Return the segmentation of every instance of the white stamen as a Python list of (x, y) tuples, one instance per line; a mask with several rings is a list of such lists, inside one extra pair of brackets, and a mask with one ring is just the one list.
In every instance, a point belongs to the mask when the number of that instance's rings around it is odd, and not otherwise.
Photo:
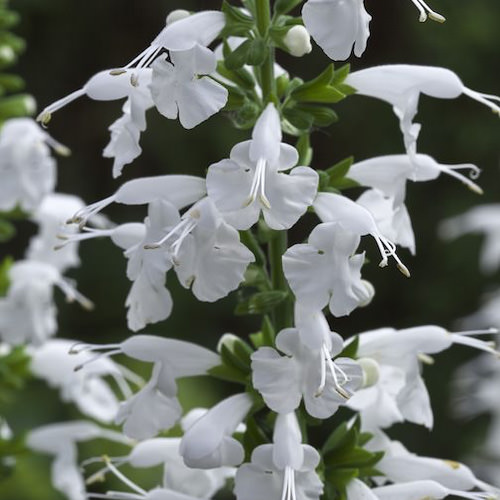
[(70, 347), (68, 354), (76, 355), (87, 351), (91, 351), (95, 352), (96, 351), (103, 350), (116, 349), (120, 347), (120, 344), (104, 344), (100, 345), (88, 344), (81, 342), (77, 342)]
[(124, 475), (116, 468), (108, 457), (102, 457), (107, 466), (110, 472), (112, 473), (126, 485), (131, 489), (141, 495), (146, 496), (147, 492), (134, 483)]
[(104, 357), (110, 357), (116, 354), (118, 354), (122, 353), (121, 347), (120, 349), (118, 349), (106, 352), (99, 353), (86, 360), (79, 365), (75, 366), (74, 371), (79, 371), (82, 369), (87, 365)]
[[(326, 366), (327, 364), (333, 379), (335, 391), (342, 397), (347, 400), (353, 395), (343, 388), (343, 385), (350, 380), (347, 374), (337, 365), (332, 361), (330, 352), (324, 343), (322, 347), (321, 366), (321, 375), (320, 384), (314, 395), (318, 398), (322, 393), (326, 384)], [(343, 381), (339, 383), (337, 372), (342, 376)]]
[(61, 278), (56, 283), (63, 293), (65, 294), (67, 302), (71, 302), (75, 301), (79, 303), (83, 308), (87, 310), (91, 310), (94, 308), (94, 304), (86, 297), (77, 290), (65, 279)]
[(295, 480), (294, 475), (294, 470), (290, 466), (286, 466), (284, 471), (283, 486), (281, 500), (296, 500)]
[[(496, 350), (496, 346), (495, 342), (491, 341), (485, 341), (467, 336), (467, 335), (463, 336), (459, 333), (450, 333), (454, 343), (464, 345), (484, 351), (488, 352), (497, 356), (500, 356), (500, 352)], [(472, 335), (469, 332), (468, 335)]]
[(85, 90), (82, 88), (56, 101), (48, 106), (37, 116), (36, 120), (46, 126), (50, 121), (52, 114), (53, 113), (58, 110), (80, 97), (85, 95)]
[(492, 493), (482, 492), (472, 492), (453, 490), (449, 490), (449, 495), (452, 495), (473, 500), (493, 500), (498, 497)]
[(420, 14), (419, 19), (420, 22), (425, 22), (429, 18), (434, 21), (441, 23), (444, 23), (446, 20), (446, 18), (440, 14), (432, 10), (428, 4), (423, 0), (411, 0), (418, 10)]
[(72, 218), (68, 219), (67, 224), (71, 224), (73, 223), (78, 224), (81, 230), (85, 226), (89, 218), (96, 214), (109, 205), (115, 201), (115, 197), (114, 195), (89, 205), (79, 210), (74, 214)]
[(252, 203), (258, 198), (259, 200), (265, 208), (270, 209), (271, 205), (265, 193), (266, 159), (260, 158), (257, 162), (256, 167), (249, 194), (245, 200), (242, 206), (243, 207), (249, 206)]
[(479, 174), (480, 170), (478, 167), (472, 164), (463, 164), (461, 165), (446, 166), (444, 165), (438, 165), (439, 170), (457, 179), (468, 187), (469, 189), (478, 194), (483, 194), (482, 188), (472, 181), (463, 175), (454, 170), (466, 169), (470, 169), (472, 178), (477, 178)]
[[(380, 246), (378, 241), (379, 249), (382, 247), (385, 257), (389, 256), (393, 258), (396, 262), (397, 267), (400, 272), (407, 278), (412, 277), (408, 269), (402, 262), (398, 256), (396, 252), (396, 245), (392, 242), (384, 237), (378, 235), (378, 239), (380, 240)], [(384, 260), (379, 265), (380, 267), (384, 267)], [(376, 241), (377, 240), (377, 236), (375, 236)]]
[(113, 229), (97, 229), (93, 228), (83, 227), (82, 229), (83, 233), (72, 233), (58, 234), (56, 237), (63, 242), (53, 248), (55, 250), (59, 250), (63, 248), (70, 243), (74, 243), (85, 240), (90, 239), (102, 237), (107, 237), (113, 235)]
[(500, 106), (495, 104), (490, 101), (493, 100), (500, 101), (500, 97), (494, 95), (482, 93), (463, 87), (463, 93), (468, 96), (477, 101), (487, 106), (496, 114), (500, 115)]

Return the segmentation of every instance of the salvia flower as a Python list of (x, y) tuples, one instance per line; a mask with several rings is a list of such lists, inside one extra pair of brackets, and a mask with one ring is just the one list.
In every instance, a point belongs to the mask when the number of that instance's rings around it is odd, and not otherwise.
[[(280, 230), (292, 227), (312, 202), (316, 194), (318, 183), (318, 175), (312, 168), (299, 166), (294, 168), (298, 160), (298, 152), (294, 147), (281, 142), (282, 137), (279, 114), (273, 104), (268, 104), (256, 123), (252, 133), (252, 140), (239, 143), (231, 149), (230, 157), (210, 166), (207, 175), (207, 188), (208, 194), (226, 221), (237, 229), (247, 229), (257, 222), (261, 211), (269, 228)], [(284, 172), (291, 169), (289, 175)]]
[(302, 437), (295, 413), (279, 414), (276, 419), (273, 437), (273, 444), (261, 445), (254, 449), (251, 458), (251, 463), (246, 463), (239, 467), (235, 480), (235, 492), (237, 500), (252, 500), (256, 498), (262, 498), (290, 500), (318, 500), (323, 492), (323, 486), (315, 470), (319, 463), (320, 457), (317, 451), (312, 447), (306, 444), (302, 444)]
[(286, 356), (281, 356), (274, 348), (262, 347), (252, 354), (252, 369), (253, 385), (262, 395), (267, 405), (274, 411), (281, 414), (289, 413), (295, 410), (303, 398), (307, 412), (315, 418), (329, 418), (343, 404), (349, 399), (362, 382), (362, 369), (356, 362), (348, 358), (340, 358), (332, 360), (342, 349), (342, 338), (337, 334), (329, 331), (319, 349), (311, 349), (302, 343), (297, 329), (289, 329), (281, 330), (276, 339), (276, 347)]
[(82, 368), (98, 359), (118, 354), (123, 354), (136, 359), (154, 364), (151, 379), (141, 390), (122, 404), (117, 417), (117, 421), (124, 424), (124, 432), (131, 437), (139, 439), (145, 439), (153, 437), (161, 430), (165, 430), (173, 426), (181, 415), (182, 411), (177, 398), (177, 388), (176, 379), (184, 377), (204, 374), (211, 368), (219, 364), (219, 357), (215, 353), (189, 342), (146, 335), (138, 335), (129, 338), (120, 344), (102, 345), (76, 345), (72, 350), (73, 355), (83, 352), (98, 352), (95, 356), (82, 361), (77, 368)]
[(210, 469), (223, 466), (237, 466), (244, 460), (244, 450), (242, 444), (231, 436), (246, 417), (253, 404), (252, 398), (247, 393), (240, 393), (225, 399), (213, 407), (191, 425), (187, 430), (181, 442), (180, 451), (186, 465), (193, 468)]

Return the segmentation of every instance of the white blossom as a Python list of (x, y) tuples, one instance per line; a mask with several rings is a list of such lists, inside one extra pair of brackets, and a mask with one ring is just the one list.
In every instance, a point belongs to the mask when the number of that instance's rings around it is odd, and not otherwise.
[(0, 134), (0, 173), (2, 181), (0, 187), (0, 211), (9, 211), (18, 206), (25, 211), (30, 212), (34, 211), (45, 197), (53, 191), (56, 183), (56, 163), (50, 152), (49, 146), (63, 154), (67, 154), (68, 150), (53, 139), (33, 120), (29, 118), (15, 118), (6, 121), (3, 125)]
[(274, 411), (281, 414), (289, 413), (296, 409), (303, 398), (307, 412), (315, 418), (328, 418), (336, 412), (340, 405), (345, 404), (362, 382), (362, 371), (358, 364), (349, 358), (339, 358), (332, 362), (332, 358), (339, 354), (342, 349), (342, 338), (337, 334), (330, 331), (319, 349), (312, 349), (301, 343), (298, 330), (290, 328), (281, 331), (276, 338), (276, 347), (286, 356), (281, 356), (274, 348), (262, 347), (252, 354), (252, 375), (253, 385), (262, 395), (267, 405)]
[(301, 57), (311, 52), (312, 50), (312, 46), (310, 41), (310, 37), (309, 33), (305, 27), (300, 25), (295, 25), (287, 31), (286, 35), (283, 39), (283, 42), (290, 52), (290, 54), (296, 57)]
[(306, 444), (302, 444), (302, 437), (295, 414), (291, 413), (288, 414), (279, 414), (276, 420), (272, 444), (261, 445), (254, 449), (251, 458), (251, 463), (246, 463), (239, 467), (235, 480), (235, 492), (237, 500), (252, 500), (256, 498), (283, 499), (318, 500), (323, 492), (323, 486), (315, 470), (319, 463), (320, 459), (318, 452), (312, 447)]
[(324, 223), (316, 226), (311, 233), (307, 244), (298, 244), (289, 248), (283, 256), (283, 267), (285, 275), (298, 301), (311, 310), (320, 310), (327, 305), (334, 316), (348, 315), (354, 309), (371, 299), (370, 289), (361, 281), (361, 269), (364, 259), (364, 254), (353, 254), (359, 245), (360, 237), (349, 231), (344, 230), (339, 223)]
[[(231, 149), (230, 157), (210, 166), (207, 175), (207, 193), (227, 222), (237, 229), (247, 229), (257, 222), (261, 211), (269, 228), (280, 230), (292, 227), (312, 202), (316, 194), (318, 182), (318, 174), (309, 167), (294, 167), (298, 160), (298, 153), (294, 147), (281, 142), (282, 136), (279, 115), (273, 104), (268, 104), (256, 123), (252, 135), (252, 140), (239, 143)], [(292, 169), (288, 175), (284, 172)]]
[(354, 54), (359, 58), (365, 50), (369, 34), (369, 24), (371, 17), (366, 11), (362, 0), (309, 0), (303, 5), (302, 14), (305, 26), (315, 41), (332, 60), (344, 60), (349, 57), (354, 46)]
[(416, 154), (416, 143), (420, 129), (420, 124), (412, 123), (417, 111), (419, 98), (421, 93), (432, 97), (444, 99), (454, 99), (463, 94), (487, 106), (496, 114), (500, 114), (500, 107), (492, 101), (500, 101), (499, 97), (478, 92), (465, 87), (457, 75), (448, 69), (437, 67), (410, 65), (382, 65), (350, 73), (344, 82), (355, 88), (358, 94), (364, 95), (380, 99), (390, 104), (400, 121), (400, 128), (403, 133), (405, 146), (408, 153), (412, 155)]
[(231, 437), (250, 410), (253, 404), (251, 397), (245, 393), (240, 393), (225, 399), (213, 407), (191, 425), (187, 430), (181, 442), (180, 451), (186, 465), (193, 468), (210, 469), (223, 466), (237, 466), (244, 460), (244, 450), (240, 442)]

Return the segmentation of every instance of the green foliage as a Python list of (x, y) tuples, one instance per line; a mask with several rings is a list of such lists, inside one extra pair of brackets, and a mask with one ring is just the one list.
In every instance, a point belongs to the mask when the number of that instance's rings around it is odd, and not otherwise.
[(351, 425), (344, 421), (329, 437), (322, 448), (324, 467), (326, 498), (330, 500), (346, 500), (346, 485), (354, 478), (363, 478), (381, 475), (374, 467), (380, 461), (384, 454), (383, 452), (372, 452), (362, 447), (371, 439), (372, 435), (360, 431), (360, 418), (356, 419)]
[(6, 479), (14, 472), (15, 462), (15, 457), (27, 451), (25, 444), (25, 440), (24, 436), (17, 436), (10, 438), (4, 437), (0, 437), (0, 482)]
[(355, 336), (352, 340), (352, 341), (347, 344), (339, 355), (339, 357), (346, 357), (354, 359), (358, 358), (357, 357), (357, 353), (359, 346), (359, 336)]
[(247, 384), (251, 371), (250, 367), (251, 363), (250, 357), (253, 352), (252, 347), (247, 343), (241, 339), (233, 335), (227, 335), (222, 338), (218, 348), (221, 358), (221, 365), (212, 368), (208, 373), (217, 378), (232, 382)]
[(289, 295), (287, 292), (278, 290), (269, 290), (271, 291), (258, 292), (238, 304), (234, 311), (236, 315), (251, 315), (256, 314), (260, 315), (270, 313), (287, 299)]
[(1, 261), (0, 266), (0, 297), (5, 296), (7, 292), (10, 285), (9, 271), (12, 266), (14, 262), (12, 257), (8, 256)]
[(4, 401), (9, 398), (11, 391), (21, 389), (24, 385), (26, 380), (30, 375), (29, 366), (30, 362), (30, 358), (22, 346), (15, 347), (7, 354), (0, 356), (0, 401)]
[(221, 36), (225, 38), (231, 36), (240, 36), (247, 37), (253, 28), (255, 23), (253, 18), (247, 14), (241, 9), (231, 5), (225, 0), (223, 0), (221, 11), (225, 14), (226, 24), (221, 34)]
[(320, 176), (320, 183), (319, 190), (322, 191), (339, 192), (344, 189), (360, 186), (357, 182), (347, 177), (347, 175), (349, 170), (355, 159), (351, 156), (342, 160), (324, 171)]

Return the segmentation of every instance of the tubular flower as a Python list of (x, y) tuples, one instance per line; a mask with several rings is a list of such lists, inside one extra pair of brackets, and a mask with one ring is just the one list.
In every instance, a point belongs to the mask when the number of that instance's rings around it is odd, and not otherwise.
[(417, 111), (420, 94), (424, 94), (432, 97), (446, 99), (454, 99), (464, 94), (487, 106), (496, 114), (500, 114), (500, 106), (494, 103), (500, 99), (496, 96), (482, 93), (466, 88), (457, 75), (446, 68), (412, 65), (382, 65), (350, 73), (344, 82), (355, 88), (359, 94), (380, 99), (390, 104), (400, 121), (400, 127), (404, 137), (404, 141), (407, 152), (412, 155), (416, 154), (416, 143), (421, 125), (412, 123)]
[(136, 335), (119, 344), (103, 345), (104, 346), (83, 344), (75, 346), (72, 351), (73, 354), (97, 352), (95, 356), (82, 361), (76, 369), (80, 369), (101, 358), (119, 354), (123, 354), (136, 359), (154, 364), (151, 379), (141, 390), (122, 404), (116, 419), (119, 423), (124, 422), (124, 432), (131, 437), (139, 439), (146, 439), (154, 436), (161, 430), (165, 430), (173, 426), (181, 415), (181, 408), (177, 400), (177, 388), (176, 379), (184, 377), (204, 374), (211, 368), (219, 364), (219, 356), (206, 349), (190, 343), (177, 340), (145, 335)]
[[(311, 204), (317, 192), (318, 174), (310, 167), (293, 167), (298, 162), (298, 153), (294, 147), (281, 142), (282, 136), (279, 115), (273, 104), (268, 104), (256, 123), (252, 135), (252, 140), (240, 143), (233, 147), (229, 158), (210, 166), (207, 175), (207, 187), (208, 195), (227, 222), (237, 229), (247, 229), (257, 222), (261, 211), (268, 226), (273, 229), (279, 230), (291, 228)], [(283, 173), (291, 169), (290, 174)]]
[(10, 286), (5, 297), (0, 298), (0, 337), (7, 343), (13, 345), (28, 343), (39, 345), (55, 334), (57, 327), (56, 316), (57, 312), (53, 300), (53, 287), (58, 286), (64, 293), (68, 302), (77, 301), (85, 308), (90, 309), (94, 306), (89, 300), (78, 292), (69, 281), (62, 277), (57, 268), (45, 263), (27, 260), (18, 261), (10, 268), (9, 273)]
[(318, 452), (310, 446), (302, 444), (302, 438), (295, 413), (287, 414), (279, 414), (276, 420), (272, 444), (261, 445), (254, 449), (251, 458), (251, 463), (246, 463), (239, 467), (235, 480), (235, 492), (237, 500), (251, 500), (257, 498), (264, 498), (290, 500), (318, 500), (323, 492), (323, 486), (315, 470), (319, 463), (320, 459)]
[(262, 395), (267, 405), (274, 411), (281, 414), (290, 413), (298, 407), (303, 397), (307, 413), (317, 418), (328, 418), (336, 412), (340, 405), (345, 404), (362, 382), (362, 369), (356, 362), (348, 358), (331, 359), (342, 350), (342, 338), (330, 331), (323, 341), (321, 348), (313, 350), (301, 343), (298, 329), (290, 329), (281, 330), (276, 339), (276, 347), (286, 355), (282, 357), (274, 348), (262, 347), (252, 355), (252, 363), (253, 385)]
[(249, 412), (253, 404), (251, 397), (244, 392), (225, 399), (206, 412), (202, 417), (197, 420), (187, 429), (180, 445), (180, 452), (186, 465), (191, 468), (210, 469), (223, 466), (237, 466), (244, 460), (244, 451), (241, 443), (231, 436)]

